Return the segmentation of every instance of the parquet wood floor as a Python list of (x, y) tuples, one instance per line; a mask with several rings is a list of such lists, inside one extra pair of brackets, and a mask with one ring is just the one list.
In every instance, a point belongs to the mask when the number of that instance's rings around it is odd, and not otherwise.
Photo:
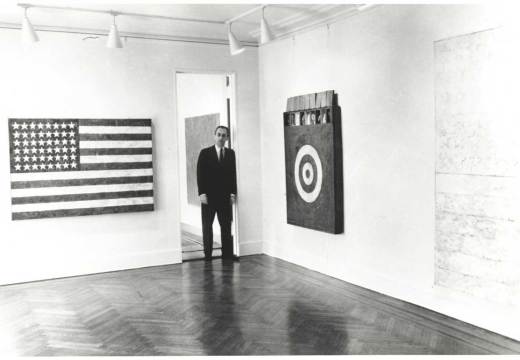
[(0, 287), (0, 354), (21, 355), (225, 355), (338, 354), (520, 354), (520, 343), (434, 312), (341, 281), (265, 255), (241, 257), (241, 262), (202, 261), (13, 285)]

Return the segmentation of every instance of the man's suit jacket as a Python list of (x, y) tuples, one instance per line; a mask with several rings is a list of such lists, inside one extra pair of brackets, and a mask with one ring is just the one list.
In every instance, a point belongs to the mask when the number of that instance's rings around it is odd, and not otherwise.
[(202, 149), (199, 155), (197, 166), (197, 177), (198, 191), (199, 195), (203, 194), (207, 194), (209, 203), (218, 204), (229, 200), (229, 195), (237, 193), (236, 174), (236, 163), (235, 154), (233, 150), (229, 148), (225, 148), (224, 159), (219, 163), (215, 146), (206, 148)]

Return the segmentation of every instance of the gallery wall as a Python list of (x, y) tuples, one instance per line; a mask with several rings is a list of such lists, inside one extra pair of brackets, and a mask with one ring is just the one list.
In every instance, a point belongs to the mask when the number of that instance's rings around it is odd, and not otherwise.
[[(174, 94), (174, 69), (185, 69), (235, 72), (237, 76), (237, 112), (239, 136), (237, 147), (242, 151), (238, 153), (238, 167), (244, 174), (253, 173), (260, 165), (258, 152), (249, 149), (259, 147), (258, 106), (258, 75), (257, 50), (249, 47), (241, 57), (230, 57), (227, 46), (192, 44), (176, 42), (129, 39), (123, 49), (107, 49), (104, 45), (105, 38), (82, 40), (83, 35), (48, 33), (40, 33), (40, 43), (22, 47), (19, 30), (1, 30), (0, 38), (0, 120), (3, 124), (0, 128), (0, 166), (3, 170), (0, 176), (0, 230), (0, 284), (180, 262), (181, 258), (179, 219), (179, 192), (177, 128)], [(152, 118), (153, 144), (155, 212), (148, 212), (17, 221), (11, 221), (8, 129), (6, 120), (11, 117), (102, 118)], [(244, 201), (250, 201), (254, 206), (241, 205), (239, 214), (241, 234), (244, 240), (240, 251), (245, 254), (261, 250), (261, 236), (260, 179), (240, 177), (239, 190)]]
[[(355, 16), (262, 46), (259, 53), (260, 71), (260, 112), (262, 135), (262, 184), (264, 252), (268, 254), (376, 291), (402, 299), (513, 337), (520, 338), (519, 331), (510, 314), (519, 314), (518, 308), (504, 307), (459, 291), (434, 285), (435, 187), (434, 43), (440, 40), (503, 25), (499, 20), (508, 10), (472, 5), (383, 5), (371, 8)], [(331, 89), (337, 91), (342, 120), (345, 233), (334, 235), (289, 225), (286, 221), (284, 138), (282, 118), (288, 97)]]

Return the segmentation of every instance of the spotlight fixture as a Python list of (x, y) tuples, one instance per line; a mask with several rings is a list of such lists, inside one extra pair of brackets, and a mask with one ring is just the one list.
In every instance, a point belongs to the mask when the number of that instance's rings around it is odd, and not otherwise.
[(262, 9), (261, 23), (261, 27), (260, 31), (261, 35), (260, 38), (260, 42), (261, 44), (265, 44), (273, 40), (275, 38), (274, 37), (264, 16), (264, 6)]
[(122, 48), (123, 46), (117, 27), (116, 23), (116, 19), (117, 13), (113, 12), (111, 14), (113, 17), (113, 22), (110, 28), (110, 30), (106, 46), (109, 48)]
[(230, 52), (232, 56), (237, 55), (243, 52), (245, 49), (241, 44), (240, 42), (234, 35), (231, 31), (231, 23), (229, 23), (228, 26), (228, 36), (230, 47)]
[(24, 6), (24, 16), (22, 22), (22, 26), (21, 30), (22, 34), (22, 41), (26, 43), (31, 43), (38, 42), (39, 38), (34, 29), (27, 15), (27, 11), (29, 7), (30, 6)]

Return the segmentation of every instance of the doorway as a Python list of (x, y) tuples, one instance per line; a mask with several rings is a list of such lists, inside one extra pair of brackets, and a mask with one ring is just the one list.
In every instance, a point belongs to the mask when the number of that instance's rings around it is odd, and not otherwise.
[[(196, 167), (200, 149), (214, 145), (214, 140), (213, 136), (216, 126), (221, 125), (227, 126), (230, 130), (229, 140), (225, 147), (235, 148), (236, 140), (235, 105), (235, 81), (234, 74), (230, 73), (186, 71), (176, 71), (175, 76), (179, 156), (179, 206), (182, 249), (182, 261), (204, 259), (202, 238), (201, 209), (197, 188)], [(214, 241), (213, 250), (213, 257), (221, 257), (220, 227), (216, 217), (213, 226)], [(239, 256), (237, 205), (233, 205), (233, 211), (232, 235), (234, 240), (234, 255)]]

